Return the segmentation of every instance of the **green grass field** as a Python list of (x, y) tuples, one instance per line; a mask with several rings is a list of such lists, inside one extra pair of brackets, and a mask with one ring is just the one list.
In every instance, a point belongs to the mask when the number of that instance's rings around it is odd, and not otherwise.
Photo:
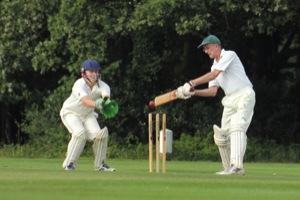
[(4, 200), (35, 200), (62, 199), (66, 200), (89, 199), (102, 199), (106, 200), (113, 199), (128, 199), (132, 200), (141, 199), (165, 199), (169, 198), (176, 199), (193, 199), (224, 200), (228, 199), (255, 200), (264, 199), (281, 200), (285, 199), (294, 200), (300, 200), (300, 164), (270, 163), (245, 163), (246, 172), (246, 176), (218, 176), (213, 173), (220, 170), (221, 164), (216, 162), (189, 162), (167, 161), (167, 173), (148, 173), (148, 161), (144, 160), (109, 160), (108, 164), (116, 168), (117, 172), (99, 172), (93, 170), (93, 159), (82, 158), (79, 162), (75, 171), (64, 171), (61, 167), (62, 159), (44, 159), (0, 158), (0, 198)]

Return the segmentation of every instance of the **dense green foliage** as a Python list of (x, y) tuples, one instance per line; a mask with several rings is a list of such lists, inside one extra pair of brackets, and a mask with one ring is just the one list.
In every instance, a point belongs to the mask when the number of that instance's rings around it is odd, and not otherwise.
[[(147, 113), (151, 111), (147, 106), (148, 101), (157, 95), (175, 88), (187, 81), (208, 71), (211, 63), (207, 56), (196, 48), (206, 35), (212, 33), (220, 37), (224, 48), (235, 50), (239, 55), (254, 86), (257, 98), (254, 118), (248, 132), (248, 137), (259, 143), (268, 142), (277, 145), (291, 146), (300, 144), (299, 94), (300, 17), (300, 3), (296, 0), (251, 0), (246, 2), (231, 0), (181, 0), (132, 0), (128, 1), (118, 0), (113, 1), (105, 0), (92, 1), (86, 0), (60, 0), (46, 1), (15, 0), (11, 1), (0, 1), (0, 63), (1, 67), (0, 98), (1, 105), (0, 144), (28, 144), (42, 152), (50, 148), (58, 149), (54, 154), (62, 152), (68, 139), (68, 135), (59, 118), (59, 111), (65, 98), (69, 95), (73, 82), (80, 77), (80, 64), (87, 59), (97, 59), (103, 68), (102, 73), (103, 80), (111, 86), (113, 98), (119, 103), (120, 111), (117, 117), (111, 120), (98, 119), (102, 126), (108, 126), (113, 144), (120, 148), (135, 147), (147, 144)], [(212, 124), (220, 124), (222, 108), (220, 102), (223, 95), (221, 91), (216, 98), (195, 98), (185, 101), (177, 101), (161, 107), (156, 110), (167, 112), (167, 126), (174, 131), (174, 140), (179, 140), (184, 133), (193, 139), (200, 137), (205, 141), (211, 140), (211, 132)], [(207, 147), (200, 144), (197, 154)]]

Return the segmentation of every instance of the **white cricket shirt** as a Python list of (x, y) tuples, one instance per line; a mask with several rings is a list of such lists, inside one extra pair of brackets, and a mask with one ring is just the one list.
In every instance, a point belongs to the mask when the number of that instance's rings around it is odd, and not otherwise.
[(221, 87), (224, 91), (226, 96), (227, 95), (236, 92), (246, 87), (252, 87), (252, 84), (249, 79), (245, 72), (243, 65), (240, 60), (236, 53), (233, 51), (227, 51), (223, 49), (222, 48), (221, 55), (219, 62), (217, 62), (215, 58), (212, 66), (211, 69), (212, 72), (215, 69), (222, 71), (215, 80), (210, 81), (209, 83), (209, 87), (213, 86), (217, 86)]
[(89, 114), (95, 110), (95, 108), (88, 107), (82, 104), (80, 100), (82, 97), (87, 96), (91, 99), (95, 101), (96, 99), (107, 96), (110, 97), (110, 87), (104, 82), (100, 80), (99, 81), (99, 88), (97, 84), (95, 84), (91, 91), (90, 87), (86, 84), (84, 77), (76, 81), (73, 86), (71, 94), (65, 101), (61, 110), (61, 114), (73, 113), (74, 114), (85, 117)]

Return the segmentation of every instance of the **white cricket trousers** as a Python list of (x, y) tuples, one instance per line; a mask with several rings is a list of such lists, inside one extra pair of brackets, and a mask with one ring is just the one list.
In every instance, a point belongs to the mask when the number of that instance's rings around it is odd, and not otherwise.
[(252, 87), (248, 87), (232, 94), (226, 96), (222, 99), (222, 103), (224, 107), (221, 124), (222, 128), (221, 129), (226, 131), (230, 138), (230, 165), (239, 168), (243, 168), (243, 159), (245, 154), (247, 143), (247, 138), (246, 133), (251, 122), (253, 117), (255, 102), (255, 93)]
[(93, 141), (95, 138), (97, 133), (99, 133), (101, 129), (97, 120), (97, 116), (98, 115), (93, 112), (88, 115), (89, 116), (84, 117), (71, 113), (64, 114), (63, 110), (61, 113), (61, 117), (62, 121), (70, 133), (73, 135), (79, 136), (84, 135), (87, 141)]
[(96, 114), (92, 112), (88, 116), (84, 117), (71, 113), (64, 114), (63, 110), (61, 113), (61, 117), (62, 121), (72, 136), (72, 137), (68, 145), (67, 156), (63, 164), (63, 167), (65, 167), (71, 163), (71, 162), (75, 165), (78, 159), (84, 148), (86, 141), (93, 141), (96, 137), (97, 133), (100, 133), (101, 129), (98, 122), (97, 121)]

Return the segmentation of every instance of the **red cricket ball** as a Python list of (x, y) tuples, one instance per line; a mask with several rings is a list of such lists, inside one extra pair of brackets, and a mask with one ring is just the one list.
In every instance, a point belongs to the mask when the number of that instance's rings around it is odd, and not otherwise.
[(149, 107), (152, 108), (156, 107), (155, 106), (155, 105), (154, 101), (150, 101), (149, 103)]

